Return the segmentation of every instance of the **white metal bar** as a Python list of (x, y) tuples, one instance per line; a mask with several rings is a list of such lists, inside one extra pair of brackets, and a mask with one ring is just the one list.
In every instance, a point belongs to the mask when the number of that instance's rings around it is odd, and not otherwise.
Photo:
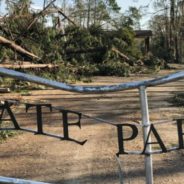
[[(148, 126), (150, 125), (149, 116), (148, 101), (147, 97), (146, 88), (145, 86), (141, 86), (139, 89), (140, 97), (141, 110), (142, 116), (142, 125), (144, 125), (143, 128), (143, 135), (144, 143), (146, 142), (148, 135), (150, 127)], [(153, 184), (153, 174), (152, 159), (152, 155), (145, 155), (145, 164), (146, 180), (146, 184)], [(152, 145), (148, 144), (145, 151), (147, 152), (151, 152), (152, 150), (151, 146)], [(151, 142), (151, 138), (150, 137), (148, 141)]]
[(115, 85), (95, 86), (77, 86), (71, 85), (64, 83), (59, 82), (50, 80), (40, 77), (32, 75), (26, 74), (27, 73), (17, 72), (17, 71), (4, 68), (0, 68), (0, 74), (6, 76), (24, 81), (28, 81), (41, 84), (47, 86), (54, 87), (52, 88), (60, 89), (68, 91), (78, 92), (85, 93), (85, 92), (92, 93), (106, 92), (121, 91), (131, 89), (139, 88), (140, 86), (144, 86), (148, 87), (150, 86), (154, 86), (182, 79), (184, 78), (184, 71), (162, 77), (156, 79), (140, 81), (129, 82), (127, 83), (122, 83)]
[(119, 175), (120, 183), (120, 184), (124, 184), (125, 178), (123, 178), (123, 175), (122, 164), (120, 160), (116, 155), (115, 157), (118, 164)]
[(0, 176), (0, 183), (5, 184), (50, 184), (48, 183), (38, 182), (34, 181), (21, 179), (15, 178), (4, 177)]

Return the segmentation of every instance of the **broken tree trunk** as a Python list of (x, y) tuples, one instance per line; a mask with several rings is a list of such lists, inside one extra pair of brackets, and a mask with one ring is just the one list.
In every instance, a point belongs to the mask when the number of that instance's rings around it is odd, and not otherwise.
[(123, 53), (118, 50), (118, 49), (114, 47), (110, 50), (114, 52), (124, 59), (126, 63), (127, 63), (131, 66), (135, 65), (134, 64), (132, 60), (127, 56)]
[(123, 58), (128, 61), (130, 60), (130, 58), (121, 52), (117, 49), (113, 47), (112, 50), (112, 51), (116, 53)]
[(37, 14), (29, 25), (26, 30), (29, 30), (33, 25), (39, 18), (39, 17), (43, 15), (44, 12), (57, 0), (53, 0), (45, 7), (44, 8), (44, 9)]
[(40, 59), (39, 57), (32, 53), (26, 50), (12, 41), (9, 40), (1, 36), (0, 37), (0, 44), (1, 44), (16, 51), (17, 52), (22, 55), (24, 55), (32, 59)]
[(67, 16), (60, 10), (58, 10), (58, 14), (59, 13), (66, 19), (74, 25), (77, 26), (76, 23)]
[(0, 93), (9, 93), (10, 92), (10, 88), (0, 88)]

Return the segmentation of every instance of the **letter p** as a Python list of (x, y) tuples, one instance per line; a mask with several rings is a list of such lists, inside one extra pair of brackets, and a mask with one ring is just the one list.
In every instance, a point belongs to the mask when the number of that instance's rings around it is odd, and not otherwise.
[[(119, 125), (115, 125), (117, 126), (118, 140), (119, 152), (117, 154), (118, 157), (120, 154), (127, 154), (129, 153), (125, 152), (124, 145), (124, 141), (127, 141), (132, 140), (136, 138), (138, 134), (138, 130), (136, 126), (131, 124), (117, 124)], [(123, 129), (124, 127), (128, 127), (131, 128), (132, 132), (132, 133), (129, 137), (125, 138), (123, 134)]]

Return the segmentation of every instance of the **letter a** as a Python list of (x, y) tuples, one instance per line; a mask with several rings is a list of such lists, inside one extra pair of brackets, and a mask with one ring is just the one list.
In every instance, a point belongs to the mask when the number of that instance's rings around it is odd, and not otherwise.
[[(163, 142), (158, 133), (153, 124), (152, 125), (151, 123), (150, 128), (147, 139), (144, 146), (144, 150), (143, 150), (142, 154), (146, 154), (146, 149), (148, 144), (159, 144), (161, 148), (163, 153), (167, 152), (167, 150)], [(157, 142), (148, 142), (149, 138), (151, 134), (152, 131), (154, 135), (157, 140)]]

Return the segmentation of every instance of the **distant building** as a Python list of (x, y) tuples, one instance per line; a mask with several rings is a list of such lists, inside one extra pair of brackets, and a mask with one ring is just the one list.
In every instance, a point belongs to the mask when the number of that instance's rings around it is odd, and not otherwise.
[(135, 34), (135, 37), (138, 38), (144, 39), (145, 45), (145, 53), (149, 52), (150, 48), (150, 38), (152, 35), (152, 31), (150, 30), (134, 30)]

